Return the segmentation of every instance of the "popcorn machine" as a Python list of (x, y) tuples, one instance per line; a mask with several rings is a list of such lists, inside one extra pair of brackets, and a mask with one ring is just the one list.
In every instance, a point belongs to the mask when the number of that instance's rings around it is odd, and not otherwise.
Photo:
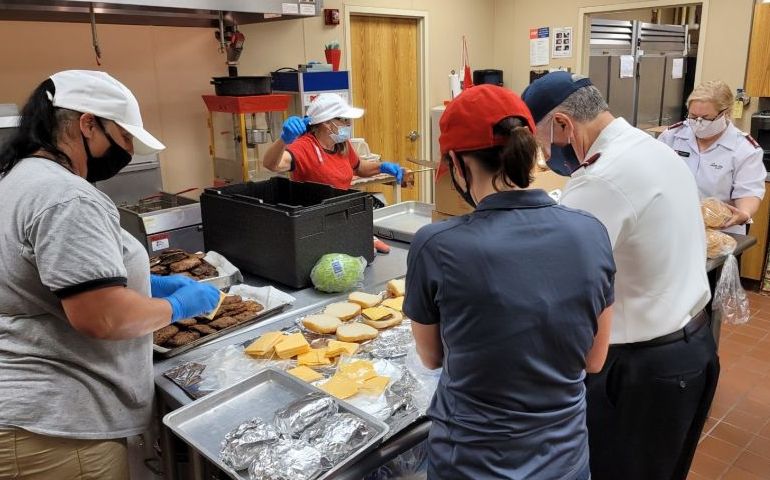
[(208, 124), (210, 136), (209, 153), (213, 163), (215, 179), (215, 184), (237, 183), (243, 181), (266, 179), (274, 174), (261, 167), (260, 148), (265, 148), (280, 132), (281, 125), (286, 116), (291, 97), (283, 94), (269, 94), (250, 96), (231, 96), (203, 95), (202, 97), (208, 111)]

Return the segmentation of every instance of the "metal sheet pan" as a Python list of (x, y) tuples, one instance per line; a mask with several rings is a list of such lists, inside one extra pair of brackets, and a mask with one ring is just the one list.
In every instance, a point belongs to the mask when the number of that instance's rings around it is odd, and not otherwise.
[(266, 298), (261, 298), (254, 296), (244, 294), (243, 289), (253, 288), (242, 284), (229, 289), (231, 293), (239, 294), (244, 298), (250, 300), (254, 300), (266, 307), (261, 311), (256, 313), (253, 318), (239, 324), (231, 326), (208, 335), (203, 336), (196, 340), (180, 347), (172, 348), (167, 348), (153, 344), (153, 349), (156, 354), (163, 358), (170, 358), (235, 331), (262, 321), (282, 311), (294, 301), (293, 297), (273, 287), (262, 287), (268, 289), (268, 293)]
[(239, 269), (221, 255), (213, 251), (209, 251), (204, 258), (204, 259), (218, 270), (219, 276), (199, 281), (201, 283), (209, 284), (218, 289), (223, 290), (231, 286), (243, 282), (243, 276)]
[(211, 334), (203, 336), (194, 341), (182, 346), (171, 349), (153, 344), (153, 349), (156, 354), (163, 358), (170, 358), (180, 354), (228, 334), (234, 331), (261, 321), (284, 310), (288, 304), (283, 304), (270, 309), (266, 309), (260, 312), (253, 318), (242, 323), (223, 329)]
[[(321, 390), (280, 370), (269, 368), (232, 386), (206, 396), (165, 416), (163, 421), (174, 433), (235, 480), (249, 480), (248, 471), (236, 472), (219, 460), (220, 443), (228, 432), (253, 417), (258, 417), (271, 424), (276, 411), (311, 392), (321, 392)], [(376, 447), (387, 433), (389, 428), (386, 424), (344, 402), (335, 399), (341, 412), (351, 413), (365, 421), (373, 433), (372, 438), (363, 446), (322, 475), (317, 480), (332, 478), (335, 474)]]
[(432, 223), (432, 217), (433, 205), (427, 203), (412, 201), (407, 201), (390, 206), (375, 210), (373, 219), (374, 229), (374, 234), (383, 239), (388, 239), (411, 243), (414, 236), (417, 231), (424, 226)]

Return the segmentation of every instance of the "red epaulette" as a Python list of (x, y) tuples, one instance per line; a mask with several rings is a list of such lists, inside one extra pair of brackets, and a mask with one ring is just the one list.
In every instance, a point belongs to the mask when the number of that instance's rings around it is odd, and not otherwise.
[(748, 133), (744, 133), (744, 136), (749, 143), (755, 148), (759, 148), (760, 146), (758, 142), (749, 134)]
[(682, 126), (685, 124), (685, 121), (681, 121), (671, 125), (666, 129), (669, 130), (681, 127)]

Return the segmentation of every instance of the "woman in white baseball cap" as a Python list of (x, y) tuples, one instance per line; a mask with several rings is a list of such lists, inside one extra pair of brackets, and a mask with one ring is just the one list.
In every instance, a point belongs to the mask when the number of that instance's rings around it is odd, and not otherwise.
[(0, 272), (0, 478), (128, 480), (126, 438), (146, 431), (150, 424), (153, 401), (152, 332), (172, 323), (213, 310), (219, 301), (219, 290), (181, 276), (150, 277), (148, 254), (140, 243), (120, 227), (118, 210), (112, 201), (90, 183), (113, 176), (130, 161), (133, 152), (151, 153), (165, 147), (143, 128), (137, 100), (125, 86), (104, 72), (71, 70), (56, 73), (39, 85), (23, 108), (19, 127), (0, 155)]
[(365, 113), (363, 109), (352, 107), (337, 93), (324, 93), (317, 96), (309, 105), (306, 117), (291, 116), (284, 122), (280, 138), (271, 145), (263, 157), (263, 165), (268, 169), (275, 172), (290, 172), (293, 180), (327, 184), (339, 189), (349, 189), (354, 175), (369, 177), (381, 173), (393, 175), (400, 184), (403, 179), (404, 169), (396, 163), (364, 160), (360, 159), (353, 149), (349, 141), (351, 134), (351, 120), (360, 118)]

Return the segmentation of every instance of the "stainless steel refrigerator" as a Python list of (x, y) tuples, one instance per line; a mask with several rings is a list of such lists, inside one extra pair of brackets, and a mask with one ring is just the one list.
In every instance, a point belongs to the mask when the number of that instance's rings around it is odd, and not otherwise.
[[(688, 60), (696, 56), (688, 42), (687, 25), (668, 25), (631, 21), (593, 19), (591, 24), (589, 74), (594, 83), (607, 99), (610, 109), (616, 116), (622, 116), (633, 125), (643, 129), (675, 123), (681, 119), (685, 97), (693, 87), (686, 82), (693, 77), (687, 74), (692, 65)], [(626, 68), (621, 76), (622, 67), (625, 63)]]

